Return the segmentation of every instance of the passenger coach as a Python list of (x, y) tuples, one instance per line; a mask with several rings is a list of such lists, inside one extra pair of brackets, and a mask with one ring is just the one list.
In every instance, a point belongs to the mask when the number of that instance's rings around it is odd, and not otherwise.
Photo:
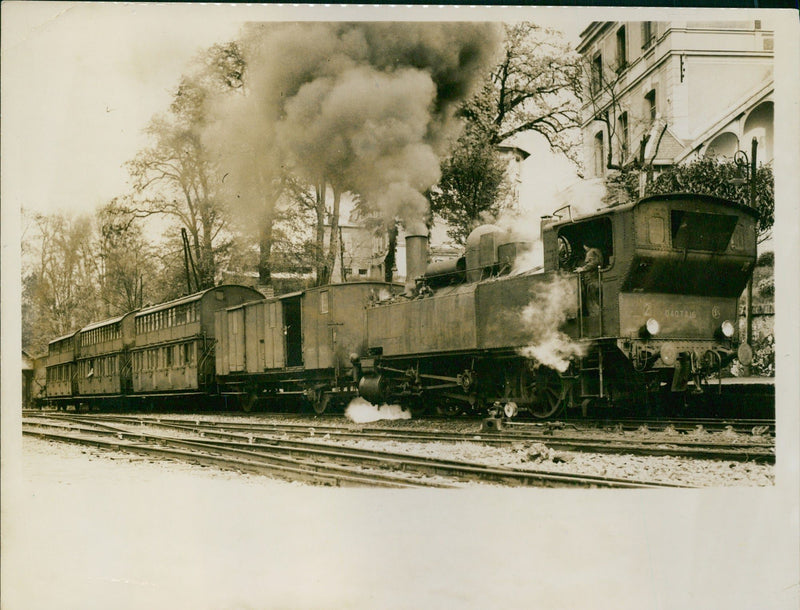
[(178, 299), (143, 309), (133, 314), (135, 341), (132, 350), (132, 396), (150, 406), (154, 406), (160, 402), (172, 403), (186, 398), (216, 394), (215, 361), (215, 344), (217, 339), (214, 322), (214, 313), (221, 309), (247, 302), (265, 299), (256, 289), (235, 285), (222, 285)]
[(78, 334), (80, 353), (77, 362), (77, 392), (81, 399), (90, 405), (102, 400), (121, 400), (132, 391), (132, 377), (130, 349), (134, 342), (133, 321), (135, 313), (128, 314), (92, 324), (81, 329)]

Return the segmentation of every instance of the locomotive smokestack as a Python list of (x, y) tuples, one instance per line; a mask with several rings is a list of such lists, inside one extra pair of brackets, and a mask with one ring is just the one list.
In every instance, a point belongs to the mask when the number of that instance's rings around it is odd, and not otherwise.
[(428, 247), (427, 227), (421, 222), (409, 223), (406, 229), (406, 272), (405, 295), (410, 296), (415, 295), (415, 279), (423, 275), (427, 267)]

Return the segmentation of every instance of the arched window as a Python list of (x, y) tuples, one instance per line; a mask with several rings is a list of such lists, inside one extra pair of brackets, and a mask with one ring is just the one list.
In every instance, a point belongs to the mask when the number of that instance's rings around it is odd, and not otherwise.
[(764, 102), (755, 108), (746, 119), (744, 129), (742, 144), (743, 149), (750, 155), (752, 138), (754, 137), (758, 140), (757, 159), (758, 163), (765, 163), (773, 160), (774, 124), (774, 106), (773, 102)]
[(602, 131), (596, 134), (594, 138), (594, 171), (596, 178), (604, 175), (605, 162), (604, 159), (604, 149), (603, 134)]
[(737, 137), (733, 133), (725, 132), (715, 137), (709, 144), (705, 151), (704, 157), (714, 159), (732, 159), (739, 148), (739, 142)]
[(645, 120), (649, 120), (650, 122), (654, 122), (657, 115), (656, 92), (655, 88), (653, 88), (644, 96), (645, 106)]
[(619, 151), (619, 161), (620, 165), (624, 164), (628, 156), (630, 148), (629, 145), (629, 137), (628, 114), (627, 112), (622, 112), (618, 118), (618, 129)]

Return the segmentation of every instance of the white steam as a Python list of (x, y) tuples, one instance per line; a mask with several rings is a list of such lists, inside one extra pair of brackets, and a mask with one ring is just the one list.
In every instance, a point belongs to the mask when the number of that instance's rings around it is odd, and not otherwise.
[(356, 397), (350, 402), (345, 411), (345, 416), (350, 420), (356, 423), (367, 423), (382, 420), (412, 419), (409, 411), (403, 409), (398, 405), (383, 405), (378, 407), (360, 397)]
[(530, 245), (530, 249), (523, 252), (518, 252), (509, 275), (517, 275), (532, 272), (541, 272), (543, 268), (543, 256), (542, 243), (538, 239)]
[(522, 252), (518, 252), (511, 270), (509, 274), (514, 275), (542, 270), (543, 264), (543, 248), (540, 236), (540, 218), (529, 210), (521, 210), (503, 209), (498, 217), (490, 221), (500, 228), (513, 234), (515, 241), (529, 243), (529, 250)]
[(574, 341), (559, 328), (565, 322), (570, 311), (575, 311), (577, 304), (574, 283), (575, 279), (562, 276), (554, 276), (553, 281), (536, 283), (531, 294), (531, 300), (521, 313), (520, 320), (524, 327), (526, 334), (531, 337), (530, 343), (518, 351), (522, 356), (533, 359), (539, 363), (563, 373), (568, 368), (571, 358), (580, 357), (586, 353), (583, 345)]

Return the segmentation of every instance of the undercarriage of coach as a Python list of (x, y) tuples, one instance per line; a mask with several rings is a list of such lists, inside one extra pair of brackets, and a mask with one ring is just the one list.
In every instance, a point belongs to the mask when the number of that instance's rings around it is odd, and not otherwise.
[(357, 393), (352, 371), (332, 369), (307, 370), (302, 367), (297, 367), (256, 375), (230, 375), (220, 378), (221, 394), (227, 397), (230, 405), (234, 405), (246, 412), (262, 410), (296, 410), (297, 408), (320, 415), (326, 412), (342, 412), (350, 401)]

